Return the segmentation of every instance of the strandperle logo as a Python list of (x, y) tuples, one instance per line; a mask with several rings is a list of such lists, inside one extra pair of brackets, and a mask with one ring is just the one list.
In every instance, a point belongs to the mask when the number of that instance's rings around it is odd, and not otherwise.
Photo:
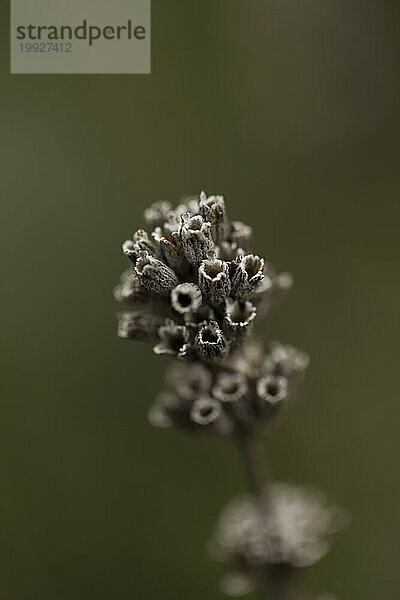
[(11, 0), (11, 73), (47, 73), (51, 74), (64, 73), (150, 73), (150, 0), (53, 0)]
[(20, 25), (16, 27), (16, 36), (18, 40), (47, 41), (63, 41), (76, 39), (77, 40), (87, 40), (90, 46), (97, 40), (101, 39), (110, 40), (132, 39), (143, 40), (146, 38), (146, 28), (142, 25), (133, 25), (132, 20), (128, 19), (126, 25), (107, 25), (103, 27), (89, 24), (86, 18), (82, 24), (75, 27), (68, 25), (63, 25), (59, 26), (55, 25), (37, 25), (29, 24), (28, 26)]

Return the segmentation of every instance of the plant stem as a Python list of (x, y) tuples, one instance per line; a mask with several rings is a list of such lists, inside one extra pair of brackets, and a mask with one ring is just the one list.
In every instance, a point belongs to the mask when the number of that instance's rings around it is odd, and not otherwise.
[[(266, 514), (272, 510), (269, 494), (269, 486), (273, 479), (271, 469), (269, 465), (261, 439), (255, 436), (245, 435), (240, 438), (240, 445), (245, 469), (249, 481), (250, 489), (258, 501), (262, 512)], [(272, 593), (273, 600), (296, 600), (296, 596), (293, 592), (291, 578), (289, 572), (282, 571), (278, 576), (269, 577), (269, 582), (267, 587)]]
[(251, 491), (258, 499), (263, 505), (268, 497), (268, 485), (272, 479), (272, 475), (263, 448), (262, 441), (254, 436), (246, 435), (240, 438), (240, 444), (245, 470), (247, 474)]

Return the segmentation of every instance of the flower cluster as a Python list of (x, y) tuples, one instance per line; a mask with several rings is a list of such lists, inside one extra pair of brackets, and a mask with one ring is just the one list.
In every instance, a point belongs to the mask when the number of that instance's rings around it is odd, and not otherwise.
[(206, 196), (203, 191), (198, 198), (191, 197), (174, 209), (166, 202), (157, 203), (145, 211), (144, 217), (152, 231), (139, 230), (123, 244), (123, 251), (133, 265), (131, 270), (124, 272), (114, 294), (118, 301), (135, 305), (135, 309), (118, 314), (118, 333), (120, 337), (154, 342), (154, 353), (174, 356), (181, 361), (167, 373), (167, 382), (171, 389), (158, 397), (149, 414), (152, 423), (165, 427), (173, 425), (223, 434), (229, 434), (251, 429), (269, 420), (286, 403), (308, 362), (308, 356), (292, 347), (274, 344), (266, 356), (251, 336), (256, 316), (266, 314), (283, 296), (293, 283), (289, 273), (277, 274), (270, 264), (251, 251), (251, 227), (239, 221), (229, 221), (223, 196)]
[(261, 346), (251, 337), (224, 361), (211, 370), (204, 364), (197, 362), (181, 362), (171, 365), (167, 372), (166, 381), (169, 390), (161, 393), (149, 411), (150, 422), (157, 426), (167, 428), (173, 426), (191, 430), (200, 430), (223, 435), (250, 433), (271, 420), (293, 397), (299, 381), (308, 364), (308, 355), (294, 348), (277, 343), (271, 344), (269, 352), (264, 356)]
[(329, 505), (325, 497), (317, 490), (313, 488), (299, 487), (280, 482), (274, 482), (267, 487), (262, 502), (249, 495), (232, 500), (223, 511), (218, 522), (211, 546), (214, 558), (231, 561), (235, 571), (224, 579), (224, 590), (236, 596), (251, 590), (259, 579), (265, 577), (265, 573), (274, 569), (290, 569), (294, 570), (312, 565), (324, 556), (329, 546), (328, 535), (344, 526), (344, 513)]
[[(251, 250), (251, 227), (241, 222), (229, 220), (223, 196), (208, 196), (203, 192), (197, 197), (190, 197), (174, 208), (167, 202), (155, 203), (143, 213), (149, 230), (140, 229), (123, 244), (123, 251), (131, 263), (131, 268), (123, 273), (114, 293), (115, 299), (131, 308), (118, 314), (118, 335), (123, 338), (151, 342), (155, 353), (178, 359), (167, 369), (165, 390), (157, 397), (148, 414), (151, 423), (162, 428), (178, 427), (190, 431), (203, 431), (237, 438), (248, 449), (259, 430), (267, 424), (294, 398), (309, 361), (305, 353), (291, 346), (273, 342), (265, 354), (252, 329), (257, 318), (266, 314), (280, 301), (292, 284), (291, 274), (276, 272), (270, 264)], [(257, 585), (270, 587), (277, 599), (290, 597), (277, 586), (286, 585), (292, 574), (320, 559), (328, 549), (327, 535), (338, 527), (338, 514), (318, 491), (270, 481), (265, 487), (257, 481), (253, 494), (234, 501), (222, 512), (212, 544), (215, 555), (232, 563), (234, 570), (223, 579), (223, 589), (227, 594), (239, 596), (250, 591)], [(244, 449), (250, 479), (256, 483), (257, 459)], [(328, 594), (314, 600), (336, 600)]]
[(115, 297), (121, 302), (142, 304), (142, 310), (137, 312), (123, 312), (119, 314), (119, 335), (126, 338), (156, 341), (155, 352), (203, 362), (220, 361), (230, 354), (250, 332), (257, 314), (265, 312), (278, 301), (291, 285), (291, 276), (285, 273), (276, 274), (272, 267), (250, 250), (251, 228), (241, 222), (228, 220), (223, 196), (206, 197), (202, 192), (199, 198), (191, 198), (174, 209), (166, 202), (157, 203), (145, 211), (144, 216), (152, 230), (150, 235), (142, 228), (123, 244), (123, 251), (133, 264), (133, 269), (124, 273), (115, 291)]

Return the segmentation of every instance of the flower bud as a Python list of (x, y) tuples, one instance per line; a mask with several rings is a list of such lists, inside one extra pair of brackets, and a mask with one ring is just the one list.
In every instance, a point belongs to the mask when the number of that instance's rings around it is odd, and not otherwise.
[(144, 253), (136, 260), (135, 272), (139, 279), (142, 285), (152, 293), (167, 296), (178, 283), (178, 280), (173, 270), (159, 260), (148, 254)]
[(263, 272), (264, 266), (264, 260), (256, 255), (249, 254), (251, 255), (241, 256), (236, 259), (236, 267), (232, 276), (232, 295), (239, 298), (244, 298), (250, 296), (264, 276)]
[(212, 258), (215, 254), (215, 249), (211, 234), (211, 224), (204, 221), (202, 217), (198, 215), (191, 217), (189, 213), (184, 213), (181, 217), (181, 225), (179, 229), (179, 236), (181, 241), (182, 247), (188, 261), (197, 267), (204, 259)]
[(200, 213), (205, 220), (211, 223), (212, 238), (217, 245), (225, 239), (229, 231), (229, 223), (226, 212), (225, 203), (223, 196), (210, 196), (209, 199), (203, 191), (200, 195), (199, 207)]
[(205, 297), (209, 300), (211, 304), (220, 304), (229, 296), (231, 285), (229, 275), (229, 267), (227, 263), (218, 259), (211, 260), (204, 260), (200, 265), (198, 273), (199, 282), (199, 286)]

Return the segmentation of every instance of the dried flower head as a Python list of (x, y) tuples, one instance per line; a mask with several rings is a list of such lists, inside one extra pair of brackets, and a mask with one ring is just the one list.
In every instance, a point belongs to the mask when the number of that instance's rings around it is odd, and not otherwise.
[(265, 497), (265, 506), (260, 505), (259, 500), (250, 495), (240, 497), (230, 502), (220, 516), (211, 545), (214, 556), (219, 559), (232, 561), (234, 565), (240, 566), (239, 571), (250, 578), (256, 578), (264, 573), (268, 565), (280, 565), (292, 568), (306, 567), (312, 565), (324, 556), (329, 548), (328, 536), (344, 526), (344, 522), (340, 511), (329, 504), (322, 493), (313, 488), (299, 487), (279, 482), (275, 482), (268, 486)]
[(242, 345), (258, 314), (262, 314), (266, 304), (271, 305), (274, 290), (281, 289), (269, 264), (264, 275), (264, 260), (251, 252), (251, 228), (241, 221), (229, 221), (224, 198), (217, 195), (207, 196), (203, 191), (199, 197), (188, 197), (174, 208), (167, 202), (156, 203), (145, 211), (145, 220), (152, 229), (149, 233), (139, 228), (131, 239), (123, 243), (123, 251), (133, 265), (133, 272), (124, 274), (114, 293), (118, 301), (140, 305), (135, 308), (135, 316), (131, 320), (125, 315), (119, 325), (120, 335), (132, 339), (151, 340), (154, 334), (146, 335), (132, 326), (127, 330), (128, 323), (140, 322), (138, 314), (142, 309), (146, 315), (142, 322), (147, 322), (152, 311), (155, 316), (153, 322), (158, 324), (156, 331), (159, 343), (153, 348), (157, 354), (174, 354), (179, 357), (206, 363), (215, 362), (221, 364)]

